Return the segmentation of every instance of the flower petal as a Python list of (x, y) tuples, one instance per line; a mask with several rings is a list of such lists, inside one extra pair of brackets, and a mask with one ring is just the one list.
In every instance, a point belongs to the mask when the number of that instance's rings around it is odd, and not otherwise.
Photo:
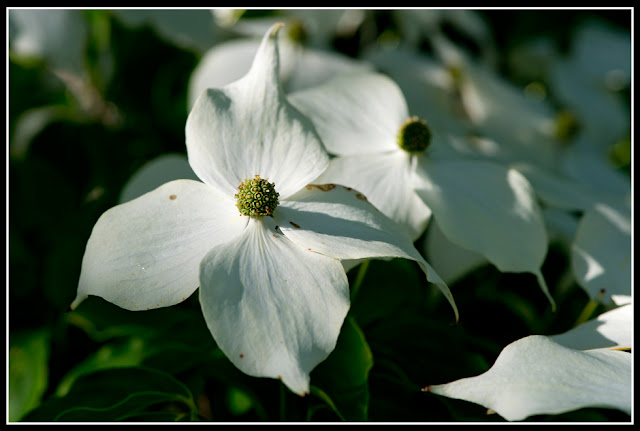
[(430, 222), (425, 238), (423, 251), (425, 256), (447, 284), (452, 284), (460, 279), (471, 271), (489, 263), (486, 258), (478, 253), (472, 251), (461, 247), (453, 243), (443, 234), (436, 221), (434, 220)]
[(543, 291), (554, 307), (554, 302), (548, 291), (540, 270), (547, 251), (547, 235), (541, 213), (537, 205), (532, 188), (519, 172), (494, 163), (475, 160), (432, 163), (426, 160), (417, 167), (419, 175), (416, 191), (430, 208), (442, 231), (452, 243), (483, 255), (502, 272), (529, 272), (536, 275)]
[(603, 204), (599, 204), (586, 211), (579, 223), (575, 238), (572, 247), (572, 265), (577, 281), (588, 293), (591, 298), (599, 298), (606, 303), (605, 299), (612, 295), (630, 295), (632, 282), (631, 273), (631, 221), (629, 217), (614, 209)]
[(162, 155), (146, 163), (137, 171), (133, 174), (123, 188), (120, 194), (118, 203), (125, 203), (155, 189), (160, 186), (170, 181), (180, 179), (185, 179), (198, 181), (198, 178), (190, 167), (187, 159), (185, 155), (174, 153)]
[(427, 390), (440, 395), (477, 403), (493, 410), (509, 421), (518, 421), (535, 414), (557, 414), (585, 407), (599, 407), (619, 409), (631, 414), (631, 354), (625, 352), (605, 350), (579, 351), (570, 349), (552, 341), (548, 337), (533, 335), (516, 341), (505, 347), (490, 370), (478, 376), (462, 379), (446, 384), (428, 386)]
[(295, 243), (306, 249), (339, 259), (386, 258), (404, 258), (416, 261), (426, 274), (427, 280), (436, 285), (446, 297), (458, 318), (458, 311), (448, 287), (414, 247), (411, 240), (401, 227), (378, 211), (361, 193), (348, 187), (326, 184), (324, 185), (309, 185), (280, 204), (274, 213), (274, 219), (280, 231)]
[(270, 231), (265, 220), (251, 220), (245, 234), (237, 241), (216, 246), (203, 260), (200, 269), (200, 299), (206, 322), (216, 342), (234, 364), (245, 373), (253, 376), (279, 378), (294, 392), (301, 395), (309, 393), (309, 373), (319, 363), (324, 360), (335, 347), (339, 332), (349, 307), (349, 291), (347, 278), (339, 261), (301, 248), (282, 235)]
[(125, 309), (140, 310), (169, 306), (182, 302), (199, 287), (198, 272), (200, 261), (212, 247), (238, 236), (246, 224), (247, 218), (240, 216), (232, 201), (211, 186), (191, 180), (176, 180), (168, 183), (136, 199), (114, 207), (104, 213), (97, 222), (88, 241), (82, 264), (77, 296), (72, 305), (73, 309), (89, 295), (99, 296)]
[(327, 170), (314, 182), (339, 184), (353, 188), (363, 193), (372, 204), (390, 218), (405, 228), (411, 239), (415, 240), (424, 232), (431, 214), (431, 211), (413, 189), (411, 156), (407, 153), (399, 149), (390, 152), (352, 156), (340, 156), (332, 159)]
[(195, 173), (206, 183), (216, 186), (232, 197), (237, 191), (238, 185), (245, 179), (259, 175), (274, 183), (282, 198), (292, 194), (321, 174), (328, 164), (328, 156), (311, 123), (288, 103), (279, 85), (279, 60), (276, 39), (279, 26), (275, 25), (264, 37), (248, 74), (242, 78), (220, 89), (209, 89), (199, 97), (188, 117), (186, 127), (186, 137), (189, 162)]
[(299, 109), (312, 120), (328, 151), (335, 154), (346, 155), (377, 153), (397, 149), (396, 138), (402, 124), (409, 116), (407, 105), (399, 88), (392, 80), (381, 74), (359, 72), (340, 75), (323, 85), (294, 93), (290, 97), (290, 102)]
[(631, 348), (632, 340), (633, 316), (631, 303), (617, 308), (601, 314), (596, 318), (586, 322), (564, 333), (549, 337), (557, 343), (570, 348), (582, 350), (605, 348)]

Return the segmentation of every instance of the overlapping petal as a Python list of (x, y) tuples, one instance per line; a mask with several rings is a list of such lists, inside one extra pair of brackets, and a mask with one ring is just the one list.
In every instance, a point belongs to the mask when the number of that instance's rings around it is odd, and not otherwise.
[(129, 202), (114, 207), (104, 213), (97, 222), (88, 241), (82, 264), (77, 296), (72, 305), (73, 309), (89, 295), (99, 296), (123, 308), (131, 310), (142, 310), (173, 305), (183, 301), (199, 287), (199, 264), (207, 252), (214, 246), (231, 240), (238, 236), (246, 224), (246, 218), (240, 216), (233, 202), (211, 186), (193, 180), (177, 180), (165, 184), (157, 189)]
[(381, 74), (368, 73), (340, 75), (323, 85), (294, 93), (290, 97), (291, 103), (311, 118), (329, 152), (340, 155), (358, 155), (383, 152), (397, 149), (396, 136), (402, 124), (409, 116), (408, 108), (400, 89), (393, 81)]
[(603, 301), (613, 295), (630, 295), (632, 282), (631, 273), (631, 222), (630, 217), (613, 208), (603, 204), (599, 204), (585, 212), (580, 221), (572, 247), (571, 258), (574, 273), (578, 282), (588, 293), (591, 298), (599, 298)]
[(349, 307), (349, 294), (348, 281), (339, 260), (304, 249), (276, 231), (272, 224), (264, 220), (251, 220), (240, 240), (216, 246), (204, 259), (200, 268), (201, 289), (200, 298), (205, 320), (217, 343), (231, 361), (242, 371), (253, 376), (279, 378), (293, 391), (301, 395), (309, 393), (309, 372), (334, 349), (340, 329)]
[(547, 237), (541, 213), (537, 205), (533, 191), (526, 179), (516, 170), (489, 162), (463, 160), (438, 163), (422, 163), (418, 165), (418, 180), (416, 191), (429, 207), (443, 232), (455, 244), (483, 255), (502, 272), (529, 272), (536, 275), (544, 292), (553, 304), (540, 270), (547, 251)]
[(373, 205), (387, 216), (405, 228), (412, 240), (416, 239), (424, 232), (431, 214), (431, 211), (413, 189), (412, 160), (410, 154), (398, 149), (390, 152), (339, 157), (332, 159), (327, 170), (314, 182), (321, 183), (330, 183), (347, 185), (361, 192)]
[(627, 304), (601, 314), (597, 318), (588, 321), (564, 333), (556, 335), (550, 337), (553, 341), (570, 348), (582, 350), (603, 348), (630, 349), (632, 344), (633, 312), (632, 304)]
[(292, 194), (321, 174), (328, 164), (328, 155), (310, 122), (288, 103), (280, 87), (278, 75), (279, 61), (275, 39), (280, 26), (276, 25), (265, 35), (249, 72), (242, 78), (220, 89), (208, 89), (197, 100), (187, 120), (186, 135), (189, 163), (200, 179), (219, 188), (232, 197), (237, 191), (237, 187), (244, 179), (258, 175), (276, 184), (276, 188), (282, 198)]
[(374, 208), (359, 191), (346, 187), (332, 184), (310, 185), (281, 203), (274, 214), (274, 218), (280, 230), (295, 243), (308, 250), (341, 259), (382, 258), (404, 258), (416, 261), (426, 274), (427, 280), (435, 284), (445, 296), (453, 308), (457, 319), (458, 313), (454, 300), (448, 287), (414, 247), (412, 242), (402, 228)]

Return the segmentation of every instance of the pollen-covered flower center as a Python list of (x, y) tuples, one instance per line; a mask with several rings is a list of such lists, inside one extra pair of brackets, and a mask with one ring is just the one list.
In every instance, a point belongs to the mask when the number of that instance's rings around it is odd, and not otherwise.
[(404, 150), (410, 153), (419, 153), (424, 151), (429, 146), (431, 139), (431, 132), (425, 121), (417, 117), (414, 116), (407, 119), (402, 125), (398, 133), (397, 140), (398, 145)]
[(235, 196), (237, 200), (236, 205), (242, 215), (254, 217), (261, 216), (271, 216), (280, 201), (278, 199), (279, 195), (275, 190), (274, 184), (269, 182), (265, 179), (261, 179), (259, 175), (255, 175), (253, 179), (246, 178), (238, 187), (239, 191)]

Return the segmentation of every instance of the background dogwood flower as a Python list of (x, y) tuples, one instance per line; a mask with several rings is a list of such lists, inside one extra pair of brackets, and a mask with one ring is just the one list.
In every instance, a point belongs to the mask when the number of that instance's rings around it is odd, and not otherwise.
[[(395, 224), (374, 209), (358, 191), (332, 185), (307, 185), (325, 170), (329, 158), (309, 122), (286, 101), (279, 86), (276, 35), (280, 26), (275, 24), (265, 36), (247, 76), (221, 89), (209, 89), (199, 98), (189, 116), (186, 128), (187, 147), (190, 165), (203, 183), (190, 180), (174, 180), (136, 199), (108, 210), (97, 222), (87, 245), (74, 308), (89, 295), (96, 295), (129, 310), (151, 309), (181, 303), (200, 286), (200, 300), (205, 320), (219, 347), (238, 368), (252, 376), (279, 378), (293, 391), (301, 395), (309, 393), (309, 372), (332, 352), (349, 306), (349, 285), (340, 260), (376, 257), (403, 257), (417, 261), (456, 309), (447, 287)], [(260, 211), (259, 216), (246, 210), (245, 203)]]
[[(330, 161), (329, 167), (317, 181), (338, 183), (361, 190), (380, 210), (405, 228), (414, 241), (422, 234), (432, 212), (444, 234), (454, 243), (481, 254), (504, 272), (530, 272), (536, 275), (543, 291), (553, 303), (540, 270), (547, 250), (547, 236), (533, 190), (525, 178), (517, 171), (489, 161), (456, 159), (438, 159), (437, 152), (442, 143), (438, 130), (429, 129), (428, 125), (410, 117), (407, 105), (400, 89), (392, 80), (381, 74), (344, 74), (321, 86), (293, 93), (291, 101), (312, 119), (329, 152), (338, 155)], [(406, 147), (406, 141), (424, 139), (419, 151)], [(427, 131), (407, 132), (407, 127), (414, 124)], [(432, 153), (427, 145), (435, 146)]]

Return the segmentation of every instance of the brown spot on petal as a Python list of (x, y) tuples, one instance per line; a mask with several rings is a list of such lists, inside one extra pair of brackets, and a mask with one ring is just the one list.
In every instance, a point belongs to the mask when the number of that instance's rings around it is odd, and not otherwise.
[(170, 201), (171, 200), (173, 200), (177, 199), (177, 195), (173, 194), (169, 196)]
[(343, 188), (347, 191), (352, 191), (353, 189), (351, 187), (343, 186)]
[(426, 387), (421, 390), (421, 391), (426, 392), (431, 392), (431, 388), (430, 385)]
[(239, 356), (241, 359), (244, 358), (244, 354), (239, 354)]
[(356, 198), (361, 200), (363, 201), (367, 201), (367, 199), (363, 194), (359, 193), (357, 193), (356, 196)]
[(322, 191), (329, 191), (335, 188), (337, 186), (334, 184), (322, 184), (318, 185), (314, 184), (312, 184), (307, 186), (307, 187), (310, 191), (313, 187), (315, 187)]
[(294, 227), (300, 229), (301, 227), (295, 223), (290, 221), (289, 223)]

